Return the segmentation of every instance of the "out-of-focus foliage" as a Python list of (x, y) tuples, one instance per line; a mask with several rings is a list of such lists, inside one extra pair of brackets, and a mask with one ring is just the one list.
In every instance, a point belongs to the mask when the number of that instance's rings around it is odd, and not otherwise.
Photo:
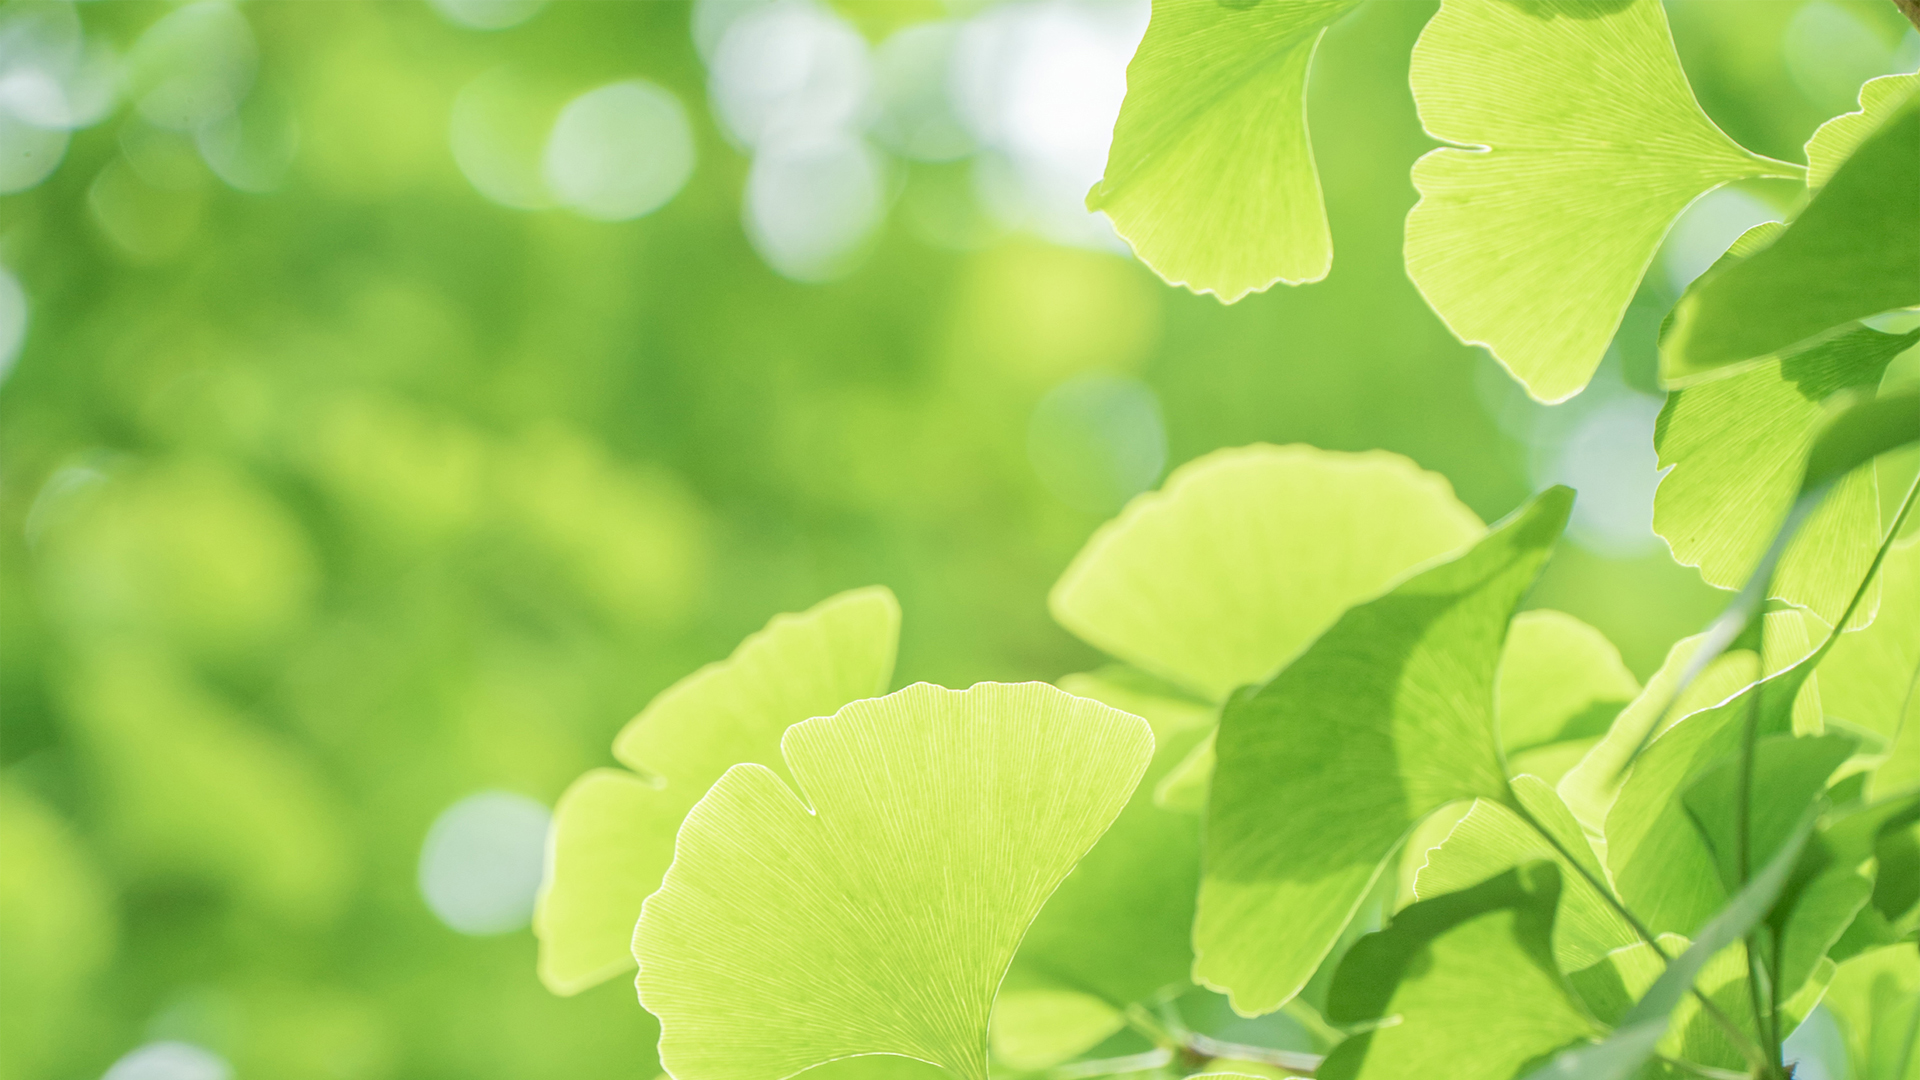
[[(1428, 149), (1406, 81), (1406, 58), (1434, 4), (1365, 4), (1330, 26), (1307, 79), (1315, 158), (1341, 259), (1325, 282), (1221, 304), (1164, 289), (1080, 203), (1100, 174), (1145, 5), (1045, 0), (998, 3), (551, 4), (522, 0), (346, 5), (13, 2), (0, 7), (0, 779), (0, 1077), (34, 1080), (178, 1064), (297, 1079), (657, 1075), (656, 1026), (622, 980), (561, 1000), (537, 982), (531, 912), (540, 812), (586, 769), (613, 765), (611, 738), (654, 695), (766, 622), (845, 588), (884, 582), (905, 609), (895, 684), (1059, 677), (1100, 660), (1048, 617), (1046, 593), (1098, 524), (1180, 462), (1250, 442), (1393, 451), (1445, 476), (1472, 514), (1493, 521), (1550, 481), (1580, 488), (1572, 535), (1526, 603), (1565, 609), (1601, 630), (1642, 678), (1721, 602), (1652, 535), (1655, 327), (1676, 296), (1745, 227), (1789, 209), (1779, 186), (1742, 185), (1684, 214), (1633, 296), (1589, 390), (1548, 413), (1432, 316), (1400, 262), (1410, 164)], [(1914, 39), (1879, 0), (1734, 5), (1678, 0), (1669, 11), (1682, 66), (1708, 117), (1754, 152), (1787, 159), (1872, 76), (1914, 66)], [(1180, 1002), (1194, 1027), (1230, 1036), (1248, 1025), (1200, 990)], [(1835, 985), (1885, 997), (1911, 984), (1842, 967)]]

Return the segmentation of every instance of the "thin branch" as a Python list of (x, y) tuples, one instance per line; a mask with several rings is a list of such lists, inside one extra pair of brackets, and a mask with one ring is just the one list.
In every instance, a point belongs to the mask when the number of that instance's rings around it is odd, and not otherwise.
[(1165, 1048), (1157, 1048), (1150, 1051), (1119, 1057), (1083, 1061), (1054, 1067), (1045, 1074), (1052, 1080), (1076, 1080), (1150, 1070), (1162, 1067), (1173, 1062), (1173, 1052)]
[(1312, 1076), (1324, 1060), (1323, 1056), (1304, 1052), (1282, 1050), (1223, 1041), (1202, 1034), (1189, 1032), (1184, 1040), (1189, 1049), (1209, 1059), (1226, 1059), (1270, 1065), (1304, 1076)]
[(1743, 1072), (1735, 1072), (1704, 1065), (1656, 1053), (1653, 1057), (1670, 1067), (1691, 1075), (1701, 1077), (1707, 1080), (1750, 1080), (1750, 1074)]
[(1893, 0), (1896, 7), (1912, 22), (1916, 29), (1920, 29), (1920, 0)]

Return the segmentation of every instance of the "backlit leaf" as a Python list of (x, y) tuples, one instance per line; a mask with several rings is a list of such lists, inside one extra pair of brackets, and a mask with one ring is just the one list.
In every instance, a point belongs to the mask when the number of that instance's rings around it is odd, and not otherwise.
[(1840, 964), (1823, 1003), (1839, 1023), (1845, 1035), (1852, 1080), (1920, 1080), (1920, 1051), (1913, 1034), (1920, 1022), (1920, 952), (1911, 942), (1876, 949)]
[(1903, 73), (1871, 79), (1862, 85), (1858, 98), (1860, 109), (1831, 118), (1816, 130), (1805, 146), (1808, 167), (1807, 186), (1816, 190), (1825, 185), (1839, 167), (1920, 85), (1920, 73)]
[(1390, 452), (1341, 453), (1300, 446), (1256, 445), (1213, 453), (1177, 468), (1161, 490), (1141, 496), (1094, 534), (1057, 583), (1048, 599), (1056, 620), (1084, 640), (1127, 662), (1216, 702), (1236, 688), (1268, 677), (1353, 604), (1378, 594), (1412, 568), (1467, 545), (1485, 531), (1479, 519), (1455, 498), (1447, 481)]
[(1333, 252), (1307, 128), (1305, 94), (1311, 60), (1326, 27), (1357, 4), (1357, 0), (1308, 0), (1285, 3), (1220, 3), (1215, 0), (1155, 0), (1149, 26), (1127, 70), (1127, 94), (1115, 127), (1105, 175), (1087, 196), (1088, 209), (1105, 212), (1139, 257), (1169, 282), (1231, 302), (1280, 281), (1295, 285), (1327, 276)]
[(1495, 738), (1492, 697), (1502, 645), (1515, 607), (1543, 566), (1571, 507), (1572, 491), (1555, 487), (1520, 509), (1464, 554), (1415, 575), (1382, 597), (1353, 608), (1270, 683), (1228, 703), (1218, 733), (1195, 942), (1195, 978), (1231, 993), (1235, 1009), (1248, 1014), (1272, 1011), (1299, 992), (1404, 837), (1429, 813), (1454, 801), (1507, 796)]
[(793, 788), (762, 764), (735, 765), (689, 812), (661, 889), (646, 900), (634, 941), (641, 1001), (661, 1022), (660, 1062), (679, 1080), (780, 1080), (819, 1063), (866, 1054), (895, 1054), (941, 1065), (963, 1080), (986, 1077), (988, 1011), (1021, 937), (1048, 897), (1123, 808), (1152, 756), (1152, 734), (1142, 720), (1045, 685), (984, 683), (962, 692), (921, 684), (793, 726), (781, 741)]
[(1662, 370), (1680, 378), (1726, 364), (1780, 352), (1852, 321), (1896, 308), (1920, 305), (1920, 201), (1912, 196), (1920, 187), (1920, 94), (1908, 88), (1904, 101), (1838, 166), (1802, 212), (1764, 250), (1708, 273), (1690, 287), (1675, 308), (1672, 329), (1662, 342)]
[[(1600, 962), (1614, 950), (1632, 945), (1640, 939), (1591, 884), (1514, 811), (1495, 801), (1479, 799), (1441, 844), (1429, 851), (1416, 879), (1415, 893), (1424, 900), (1465, 889), (1507, 870), (1537, 860), (1548, 860), (1561, 867), (1561, 899), (1553, 936), (1554, 954), (1562, 970), (1575, 971)], [(1536, 777), (1521, 776), (1514, 779), (1515, 793), (1542, 824), (1554, 831), (1556, 839), (1583, 860), (1588, 872), (1604, 881), (1604, 873), (1575, 819), (1550, 788)]]
[[(1655, 493), (1654, 526), (1682, 564), (1698, 566), (1707, 582), (1730, 590), (1744, 586), (1799, 493), (1809, 452), (1828, 417), (1825, 401), (1842, 392), (1874, 392), (1892, 359), (1920, 339), (1920, 332), (1894, 336), (1858, 326), (1837, 338), (1671, 392), (1661, 412), (1654, 437), (1660, 465), (1671, 467)], [(1873, 470), (1857, 470), (1846, 477), (1802, 526), (1775, 568), (1770, 595), (1810, 609), (1832, 622), (1846, 609), (1882, 539), (1878, 492)], [(1861, 626), (1873, 617), (1875, 589), (1854, 617)]]
[(1496, 690), (1496, 710), (1501, 741), (1513, 773), (1532, 772), (1550, 783), (1558, 781), (1561, 769), (1549, 774), (1529, 767), (1528, 761), (1548, 761), (1547, 751), (1556, 745), (1574, 743), (1583, 748), (1590, 740), (1605, 734), (1620, 711), (1639, 694), (1640, 685), (1622, 661), (1617, 649), (1598, 630), (1564, 613), (1548, 610), (1523, 611), (1513, 620), (1504, 650)]
[(1700, 111), (1678, 61), (1658, 0), (1592, 0), (1564, 3), (1445, 0), (1414, 48), (1410, 80), (1423, 124), (1431, 135), (1464, 148), (1437, 149), (1416, 162), (1412, 178), (1422, 197), (1407, 219), (1407, 272), (1436, 312), (1462, 341), (1485, 345), (1537, 400), (1561, 401), (1587, 385), (1668, 228), (1689, 203), (1720, 185), (1752, 176), (1798, 176), (1799, 168), (1753, 155), (1730, 140)]
[(555, 992), (571, 995), (632, 967), (631, 941), (644, 898), (657, 888), (673, 857), (673, 840), (688, 809), (731, 764), (753, 761), (780, 770), (779, 739), (788, 726), (812, 717), (830, 715), (848, 701), (883, 693), (892, 674), (899, 622), (898, 606), (888, 589), (874, 587), (838, 594), (802, 614), (776, 616), (763, 630), (746, 639), (728, 659), (708, 665), (662, 692), (615, 738), (614, 755), (636, 772), (598, 768), (577, 779), (556, 805), (549, 847), (549, 866), (535, 917), (542, 980)]
[(1417, 1076), (1508, 1077), (1538, 1058), (1600, 1031), (1572, 994), (1555, 963), (1550, 943), (1563, 878), (1553, 863), (1529, 863), (1463, 891), (1416, 903), (1398, 913), (1388, 929), (1362, 938), (1343, 959), (1329, 997), (1328, 1019), (1344, 1025), (1396, 1016), (1399, 1021), (1355, 1036), (1337, 1047), (1315, 1075), (1323, 1080), (1382, 1080)]

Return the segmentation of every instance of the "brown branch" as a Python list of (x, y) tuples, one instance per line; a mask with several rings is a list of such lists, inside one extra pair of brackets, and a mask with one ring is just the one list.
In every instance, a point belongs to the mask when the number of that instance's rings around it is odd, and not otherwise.
[(1920, 29), (1920, 0), (1892, 0), (1895, 5), (1917, 29)]

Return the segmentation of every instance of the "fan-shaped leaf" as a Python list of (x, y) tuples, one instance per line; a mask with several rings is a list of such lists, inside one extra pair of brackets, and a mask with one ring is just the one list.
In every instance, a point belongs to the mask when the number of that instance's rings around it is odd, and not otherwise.
[(644, 898), (656, 888), (673, 857), (673, 839), (686, 812), (730, 765), (753, 761), (779, 770), (779, 739), (788, 726), (814, 716), (830, 715), (848, 701), (884, 692), (893, 668), (899, 621), (898, 606), (888, 589), (874, 587), (838, 594), (802, 614), (777, 616), (763, 630), (746, 639), (727, 660), (708, 665), (661, 693), (616, 737), (615, 757), (642, 774), (598, 768), (577, 779), (556, 805), (548, 867), (536, 915), (541, 977), (554, 992), (571, 995), (632, 967), (631, 940)]
[[(1415, 883), (1415, 893), (1422, 901), (1467, 888), (1509, 869), (1538, 860), (1550, 860), (1561, 868), (1562, 893), (1553, 933), (1554, 954), (1561, 970), (1575, 971), (1600, 962), (1613, 951), (1639, 941), (1632, 929), (1585, 878), (1514, 811), (1495, 801), (1478, 799), (1441, 845), (1428, 851)], [(1576, 855), (1594, 878), (1606, 878), (1579, 825), (1552, 789), (1536, 777), (1522, 775), (1513, 780), (1514, 793), (1542, 825), (1552, 830), (1558, 842)]]
[(1523, 612), (1513, 620), (1502, 657), (1495, 698), (1500, 739), (1512, 773), (1531, 773), (1552, 784), (1608, 729), (1617, 715), (1640, 692), (1640, 685), (1622, 661), (1617, 649), (1598, 630), (1569, 615), (1548, 609)]
[(1534, 580), (1565, 524), (1573, 492), (1557, 487), (1536, 498), (1462, 555), (1415, 575), (1381, 598), (1354, 607), (1271, 682), (1228, 703), (1218, 732), (1196, 935), (1195, 978), (1231, 993), (1235, 1008), (1245, 1013), (1269, 1012), (1295, 995), (1319, 963), (1396, 847), (1426, 814), (1456, 800), (1507, 797), (1493, 723), (1493, 692), (1501, 648), (1514, 608)]
[(1122, 809), (1151, 758), (1153, 737), (1141, 720), (1042, 684), (982, 684), (961, 692), (922, 684), (790, 727), (781, 744), (795, 787), (758, 763), (735, 766), (688, 812), (666, 880), (646, 902), (635, 938), (641, 1002), (662, 1021), (661, 1064), (680, 1080), (780, 1080), (822, 1062), (866, 1054), (896, 1054), (940, 1065), (964, 1080), (985, 1080), (989, 1009), (1018, 943), (1044, 902)]
[(1920, 73), (1905, 73), (1884, 76), (1868, 80), (1861, 88), (1858, 97), (1860, 109), (1830, 119), (1816, 130), (1805, 146), (1808, 167), (1807, 184), (1812, 191), (1823, 187), (1847, 158), (1912, 94), (1920, 90)]
[(1472, 149), (1439, 148), (1418, 161), (1412, 175), (1422, 198), (1407, 218), (1406, 257), (1409, 274), (1437, 313), (1461, 340), (1486, 346), (1539, 401), (1560, 401), (1586, 386), (1663, 237), (1679, 213), (1707, 190), (1754, 175), (1798, 177), (1800, 169), (1751, 154), (1727, 138), (1701, 111), (1680, 67), (1659, 0), (1592, 0), (1553, 4), (1530, 0), (1446, 0), (1414, 48), (1410, 80), (1423, 124), (1434, 137)]
[(1599, 1034), (1597, 1025), (1577, 1003), (1555, 963), (1550, 944), (1562, 878), (1555, 864), (1535, 861), (1469, 888), (1415, 904), (1401, 911), (1386, 930), (1361, 938), (1343, 959), (1329, 995), (1329, 1020), (1349, 1024), (1397, 1016), (1399, 1022), (1353, 1036), (1337, 1048), (1315, 1074), (1323, 1080), (1394, 1080), (1407, 1077), (1508, 1077), (1533, 1061), (1576, 1040)]
[[(1654, 526), (1682, 564), (1697, 566), (1708, 583), (1733, 590), (1745, 585), (1800, 492), (1810, 450), (1829, 416), (1824, 403), (1838, 393), (1874, 391), (1893, 358), (1920, 340), (1920, 331), (1895, 336), (1858, 326), (1836, 338), (1671, 392), (1660, 414), (1654, 439), (1661, 466), (1672, 466), (1655, 493)], [(1845, 478), (1797, 532), (1775, 570), (1770, 594), (1836, 621), (1845, 610), (1882, 541), (1878, 491), (1872, 470), (1858, 470)], [(1871, 621), (1878, 589), (1874, 589), (1855, 615), (1855, 626)]]
[(1415, 566), (1463, 547), (1485, 531), (1477, 516), (1455, 499), (1447, 480), (1386, 452), (1338, 453), (1302, 446), (1256, 445), (1209, 454), (1177, 469), (1161, 490), (1141, 496), (1089, 540), (1051, 592), (1050, 607), (1062, 626), (1110, 654), (1216, 702), (1240, 686), (1266, 678), (1351, 605), (1376, 595)]
[(1326, 277), (1333, 253), (1307, 129), (1305, 99), (1308, 68), (1326, 27), (1356, 4), (1358, 0), (1299, 0), (1287, 3), (1220, 3), (1215, 0), (1155, 0), (1149, 27), (1127, 70), (1128, 90), (1115, 130), (1104, 177), (1087, 196), (1088, 209), (1105, 212), (1141, 259), (1168, 281), (1231, 302), (1280, 281), (1297, 284)]
[(1920, 93), (1908, 86), (1904, 98), (1835, 170), (1802, 212), (1762, 251), (1708, 273), (1690, 287), (1675, 308), (1672, 329), (1662, 343), (1662, 370), (1681, 378), (1727, 364), (1780, 352), (1851, 321), (1896, 308), (1920, 305), (1920, 201), (1912, 194), (1920, 188)]

